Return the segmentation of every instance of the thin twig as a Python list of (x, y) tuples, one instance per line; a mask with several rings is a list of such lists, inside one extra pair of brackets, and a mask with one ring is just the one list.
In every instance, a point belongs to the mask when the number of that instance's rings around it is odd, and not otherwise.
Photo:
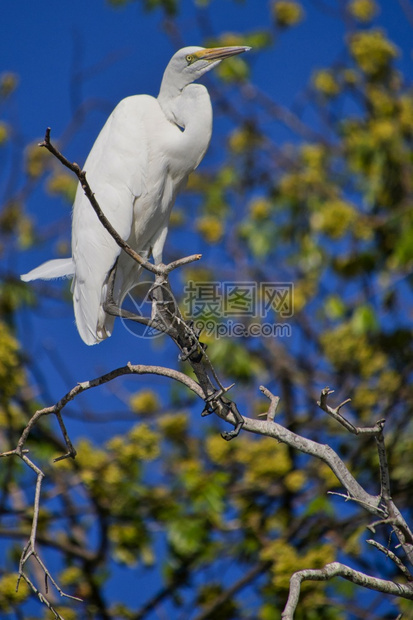
[(24, 569), (27, 562), (32, 557), (36, 560), (41, 567), (45, 577), (45, 585), (47, 594), (47, 581), (50, 580), (61, 596), (80, 601), (80, 599), (64, 592), (55, 581), (47, 568), (40, 558), (35, 548), (38, 522), (39, 517), (40, 505), (41, 488), (44, 477), (44, 473), (29, 459), (23, 451), (16, 449), (15, 454), (21, 458), (27, 466), (35, 472), (37, 477), (35, 491), (35, 497), (33, 505), (33, 517), (29, 539), (22, 552), (19, 564), (19, 571), (16, 587), (16, 591), (22, 578), (25, 580), (42, 602), (44, 602), (50, 610), (54, 613), (57, 618), (61, 618), (48, 600), (44, 597), (27, 576)]
[[(350, 501), (354, 502), (358, 504), (362, 507), (371, 512), (371, 505), (370, 501), (366, 501), (358, 497), (352, 497), (349, 493), (345, 494), (337, 492), (332, 491), (328, 491), (327, 494), (332, 495), (343, 498), (345, 502)], [(380, 502), (379, 500), (376, 509), (376, 513), (384, 516), (388, 513), (380, 506)], [(375, 496), (378, 498), (381, 496)]]
[(398, 0), (401, 7), (405, 14), (406, 18), (410, 24), (411, 27), (413, 27), (413, 7), (409, 0)]
[(271, 562), (263, 561), (257, 564), (244, 574), (236, 581), (225, 590), (217, 596), (198, 614), (192, 620), (203, 620), (212, 619), (218, 616), (220, 608), (223, 605), (235, 595), (250, 584), (257, 577), (271, 567)]
[(58, 620), (65, 620), (57, 611), (53, 606), (48, 600), (39, 590), (26, 574), (22, 574), (21, 576), (32, 590), (38, 597), (41, 603), (45, 604), (48, 609), (53, 613), (54, 617)]
[(384, 424), (384, 420), (382, 421), (382, 427), (379, 433), (376, 434), (375, 439), (377, 447), (379, 459), (380, 474), (381, 488), (381, 493), (383, 500), (386, 504), (391, 501), (390, 480), (387, 457), (385, 447), (384, 437), (383, 430)]
[(270, 405), (268, 411), (258, 415), (261, 417), (266, 417), (267, 421), (273, 421), (275, 417), (276, 411), (278, 407), (280, 399), (278, 396), (274, 396), (266, 387), (260, 385), (259, 389), (270, 401)]
[(377, 548), (394, 562), (402, 573), (403, 573), (409, 582), (413, 581), (413, 577), (410, 572), (400, 559), (390, 550), (378, 542), (372, 539), (369, 539), (365, 541), (371, 545)]
[(351, 433), (357, 435), (377, 435), (382, 431), (384, 424), (384, 420), (380, 420), (372, 427), (356, 427), (339, 413), (340, 409), (351, 401), (350, 397), (334, 408), (330, 407), (327, 402), (328, 396), (335, 392), (328, 387), (326, 387), (321, 390), (320, 400), (316, 402), (319, 407), (338, 422)]
[(36, 550), (36, 539), (40, 507), (41, 488), (44, 477), (44, 472), (28, 458), (27, 451), (24, 446), (33, 427), (42, 416), (54, 414), (57, 416), (68, 450), (66, 454), (58, 457), (55, 461), (70, 457), (74, 458), (76, 454), (65, 427), (61, 414), (62, 409), (80, 393), (108, 382), (122, 375), (135, 374), (154, 374), (169, 377), (184, 384), (202, 399), (206, 395), (196, 381), (184, 374), (174, 370), (157, 366), (133, 365), (129, 363), (124, 366), (92, 380), (78, 384), (63, 396), (55, 405), (43, 409), (36, 412), (29, 421), (22, 434), (15, 449), (1, 454), (0, 457), (18, 456), (37, 476), (31, 529), (29, 539), (22, 552), (19, 565), (19, 574), (17, 584), (17, 589), (22, 578), (25, 580), (39, 598), (54, 614), (57, 619), (61, 618), (51, 604), (31, 581), (25, 573), (25, 565), (32, 556), (42, 568), (45, 578), (45, 585), (47, 594), (47, 584), (49, 580), (60, 594), (65, 597), (80, 601), (81, 599), (67, 594), (60, 588), (39, 556)]

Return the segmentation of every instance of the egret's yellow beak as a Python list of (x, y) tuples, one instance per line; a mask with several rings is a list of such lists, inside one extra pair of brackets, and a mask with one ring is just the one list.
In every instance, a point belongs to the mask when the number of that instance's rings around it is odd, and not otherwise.
[(225, 47), (210, 48), (204, 49), (194, 53), (194, 57), (199, 60), (214, 61), (219, 60), (248, 51), (252, 48), (248, 46), (229, 46)]

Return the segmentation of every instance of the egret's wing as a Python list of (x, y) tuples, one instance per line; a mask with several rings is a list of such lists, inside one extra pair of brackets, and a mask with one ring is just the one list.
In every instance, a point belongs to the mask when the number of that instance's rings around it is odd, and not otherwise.
[[(98, 137), (87, 159), (84, 167), (89, 184), (107, 218), (123, 239), (127, 240), (131, 233), (134, 201), (146, 191), (145, 183), (149, 158), (148, 131), (147, 119), (152, 106), (159, 106), (154, 98), (147, 96), (134, 96), (121, 101), (109, 118)], [(72, 251), (75, 268), (75, 276), (72, 287), (76, 320), (80, 335), (87, 344), (94, 344), (110, 335), (114, 318), (106, 316), (101, 307), (107, 297), (107, 284), (108, 276), (120, 252), (120, 248), (100, 222), (80, 186), (77, 192), (73, 210)]]

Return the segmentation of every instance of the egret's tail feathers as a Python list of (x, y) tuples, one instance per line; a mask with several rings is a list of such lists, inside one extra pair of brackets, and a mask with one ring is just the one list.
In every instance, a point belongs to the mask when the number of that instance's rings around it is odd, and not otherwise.
[(38, 279), (45, 279), (45, 280), (63, 277), (72, 277), (75, 272), (74, 264), (72, 258), (67, 258), (63, 259), (58, 259), (47, 261), (36, 268), (25, 274), (21, 275), (21, 281), (27, 282)]
[(105, 313), (103, 306), (107, 296), (107, 277), (102, 283), (94, 281), (90, 278), (82, 280), (78, 272), (73, 280), (72, 287), (75, 317), (78, 331), (83, 341), (88, 345), (93, 345), (97, 344), (111, 336), (115, 317)]

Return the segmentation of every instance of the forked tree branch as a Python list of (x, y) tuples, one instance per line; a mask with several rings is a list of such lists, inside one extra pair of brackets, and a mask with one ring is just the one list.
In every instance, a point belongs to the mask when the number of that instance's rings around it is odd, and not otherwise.
[(413, 582), (413, 577), (410, 572), (400, 559), (389, 549), (383, 546), (383, 545), (372, 539), (369, 539), (365, 541), (372, 546), (380, 550), (384, 555), (392, 560), (403, 574), (406, 578), (408, 582)]
[(376, 442), (378, 452), (380, 472), (380, 486), (381, 510), (386, 516), (393, 527), (397, 537), (411, 565), (413, 565), (413, 534), (407, 523), (394, 503), (391, 496), (389, 471), (384, 439), (384, 428), (385, 420), (381, 419), (372, 427), (355, 427), (338, 412), (346, 404), (351, 400), (348, 399), (335, 408), (331, 408), (327, 402), (328, 396), (333, 392), (327, 387), (322, 390), (318, 404), (322, 409), (331, 415), (348, 430), (354, 434), (359, 435), (373, 435)]
[[(41, 486), (44, 474), (27, 456), (25, 445), (31, 431), (40, 418), (46, 415), (56, 415), (67, 447), (67, 452), (56, 459), (74, 458), (76, 454), (65, 427), (61, 413), (65, 406), (81, 393), (125, 375), (154, 374), (167, 377), (183, 384), (201, 399), (205, 405), (202, 415), (213, 413), (235, 426), (235, 430), (222, 436), (229, 440), (237, 435), (241, 427), (250, 432), (273, 438), (299, 451), (317, 458), (326, 463), (334, 473), (347, 492), (345, 498), (356, 502), (382, 522), (392, 526), (409, 560), (413, 563), (413, 534), (391, 498), (388, 468), (383, 437), (384, 419), (370, 427), (356, 427), (340, 413), (340, 409), (348, 403), (348, 399), (333, 409), (327, 401), (331, 392), (328, 387), (323, 389), (318, 403), (322, 410), (332, 417), (348, 431), (356, 435), (373, 436), (377, 443), (379, 456), (381, 485), (380, 494), (372, 495), (360, 485), (334, 450), (329, 446), (306, 438), (293, 432), (274, 421), (279, 399), (264, 387), (259, 388), (271, 402), (263, 420), (258, 420), (241, 416), (235, 403), (226, 399), (226, 392), (230, 389), (223, 386), (195, 331), (183, 318), (176, 303), (168, 281), (168, 274), (177, 267), (199, 259), (200, 255), (191, 256), (166, 265), (153, 265), (138, 254), (121, 238), (103, 213), (86, 179), (86, 174), (78, 165), (67, 160), (50, 142), (49, 128), (41, 145), (46, 148), (77, 176), (85, 193), (102, 224), (118, 245), (138, 263), (156, 275), (155, 290), (163, 288), (166, 292), (168, 302), (157, 305), (157, 312), (161, 320), (167, 327), (164, 331), (169, 334), (181, 349), (181, 359), (189, 362), (195, 375), (195, 380), (182, 373), (169, 368), (128, 364), (99, 377), (76, 385), (54, 405), (37, 411), (26, 426), (15, 449), (0, 456), (17, 456), (36, 473), (37, 479), (34, 506), (34, 514), (30, 537), (22, 553), (19, 570), (19, 579), (24, 578), (43, 603), (44, 601), (57, 618), (61, 618), (23, 571), (27, 560), (33, 556), (43, 569), (45, 576), (57, 589), (62, 596), (69, 596), (62, 592), (39, 557), (35, 549), (40, 500)], [(296, 572), (292, 577), (289, 597), (282, 617), (286, 620), (292, 619), (298, 602), (301, 582), (307, 579), (324, 581), (338, 575), (361, 586), (413, 600), (413, 588), (410, 584), (404, 585), (368, 576), (335, 561), (319, 570), (310, 569)], [(169, 304), (174, 301), (174, 313), (169, 308)]]
[(0, 457), (18, 456), (31, 469), (35, 472), (37, 478), (33, 506), (33, 515), (30, 536), (20, 558), (17, 588), (21, 579), (24, 579), (38, 597), (40, 601), (46, 605), (58, 620), (64, 620), (47, 598), (33, 583), (28, 576), (25, 567), (28, 561), (33, 556), (44, 572), (46, 585), (49, 580), (57, 590), (61, 596), (80, 601), (80, 599), (63, 592), (40, 557), (36, 549), (36, 538), (40, 507), (41, 488), (45, 473), (27, 457), (27, 451), (24, 447), (32, 429), (41, 417), (53, 414), (57, 416), (67, 448), (67, 453), (56, 458), (55, 462), (69, 457), (75, 458), (76, 452), (70, 440), (61, 416), (61, 412), (66, 405), (84, 391), (97, 387), (111, 381), (120, 376), (134, 374), (138, 375), (145, 374), (153, 374), (171, 378), (185, 385), (197, 395), (203, 397), (202, 389), (195, 381), (186, 375), (175, 370), (158, 366), (133, 365), (129, 363), (126, 366), (119, 368), (92, 380), (79, 383), (58, 401), (55, 405), (39, 410), (31, 417), (22, 434), (15, 449), (1, 454)]
[(400, 584), (395, 582), (373, 577), (359, 571), (353, 569), (339, 562), (333, 562), (320, 569), (307, 569), (295, 572), (290, 581), (290, 590), (287, 603), (282, 614), (282, 620), (293, 620), (295, 611), (297, 607), (300, 593), (301, 583), (306, 580), (319, 581), (326, 581), (336, 577), (341, 577), (357, 585), (383, 593), (401, 597), (411, 600), (413, 600), (413, 587), (409, 584)]
[[(268, 389), (262, 387), (261, 391), (271, 400), (265, 421), (244, 417), (244, 429), (253, 433), (272, 437), (304, 453), (321, 459), (329, 466), (346, 489), (348, 494), (347, 498), (355, 501), (370, 512), (384, 518), (393, 527), (400, 540), (400, 530), (405, 540), (411, 532), (396, 508), (394, 517), (388, 518), (380, 505), (381, 497), (368, 494), (354, 478), (334, 450), (327, 445), (321, 444), (296, 434), (273, 421), (277, 400)], [(155, 374), (171, 378), (182, 383), (203, 400), (205, 400), (204, 391), (198, 383), (186, 375), (168, 368), (128, 364), (98, 378), (80, 383), (73, 388), (53, 406), (40, 410), (33, 416), (21, 437), (15, 450), (1, 455), (6, 456), (17, 455), (38, 474), (36, 489), (35, 512), (30, 539), (23, 552), (20, 564), (20, 576), (31, 583), (24, 571), (24, 565), (32, 554), (43, 568), (46, 575), (63, 596), (68, 596), (60, 590), (51, 577), (47, 569), (41, 561), (35, 550), (35, 542), (41, 483), (44, 475), (27, 457), (24, 447), (29, 431), (40, 417), (61, 412), (66, 405), (84, 391), (100, 386), (121, 376), (133, 374)], [(369, 576), (338, 563), (332, 563), (323, 569), (299, 571), (292, 576), (290, 593), (283, 617), (285, 619), (293, 618), (294, 609), (298, 602), (301, 581), (308, 579), (323, 581), (339, 575), (357, 584), (388, 594), (393, 594), (413, 600), (413, 590), (411, 585), (403, 585)], [(228, 412), (223, 412), (222, 408), (217, 408), (216, 413), (228, 421)], [(57, 459), (76, 456), (69, 450), (67, 454)], [(40, 594), (38, 590), (34, 589), (36, 593)], [(44, 599), (43, 594), (39, 598)]]

